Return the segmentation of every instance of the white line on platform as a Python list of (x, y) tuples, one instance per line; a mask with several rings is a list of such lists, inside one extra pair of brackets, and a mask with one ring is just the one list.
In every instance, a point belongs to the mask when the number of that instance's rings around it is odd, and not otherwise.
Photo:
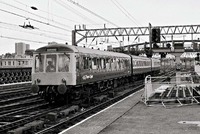
[(74, 125), (59, 133), (59, 134), (63, 134), (69, 130), (77, 126), (82, 123), (95, 116), (99, 114), (113, 106), (121, 102), (130, 97), (139, 92), (143, 90), (144, 89), (140, 90), (132, 94), (117, 102), (104, 109), (93, 115), (89, 117)]

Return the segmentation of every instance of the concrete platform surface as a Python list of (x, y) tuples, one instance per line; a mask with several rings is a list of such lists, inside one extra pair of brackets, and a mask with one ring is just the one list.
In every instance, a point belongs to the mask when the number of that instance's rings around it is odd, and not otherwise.
[(165, 108), (161, 106), (147, 107), (144, 103), (139, 100), (141, 100), (141, 96), (145, 90), (143, 90), (131, 96), (130, 96), (114, 105), (82, 122), (75, 126), (67, 129), (59, 134), (200, 134), (200, 105), (196, 105), (177, 107), (171, 107)]

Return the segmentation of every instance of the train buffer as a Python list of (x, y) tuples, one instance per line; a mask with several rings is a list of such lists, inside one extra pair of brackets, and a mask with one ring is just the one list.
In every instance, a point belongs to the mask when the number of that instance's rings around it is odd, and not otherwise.
[[(148, 76), (145, 79), (145, 86), (144, 99), (144, 103), (148, 106), (165, 106), (163, 107), (172, 106), (182, 106), (194, 104), (199, 104), (200, 102), (200, 90), (199, 85), (195, 84), (191, 81), (179, 81), (177, 84), (176, 81), (166, 82), (162, 80), (165, 78), (161, 78)], [(161, 79), (156, 81), (155, 81), (152, 79)]]

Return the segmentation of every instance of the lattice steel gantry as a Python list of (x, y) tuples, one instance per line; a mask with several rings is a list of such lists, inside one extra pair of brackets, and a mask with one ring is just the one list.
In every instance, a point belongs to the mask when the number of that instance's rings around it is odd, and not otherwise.
[[(72, 45), (77, 45), (83, 40), (89, 38), (93, 38), (93, 40), (98, 37), (108, 37), (127, 36), (149, 36), (150, 32), (149, 34), (150, 28), (148, 27), (133, 27), (115, 28), (111, 28), (93, 29), (87, 29), (85, 25), (83, 29), (80, 28), (78, 29), (75, 28), (72, 32)], [(190, 35), (196, 34), (200, 34), (200, 25), (179, 25), (175, 26), (153, 26), (159, 28), (160, 28), (161, 35), (173, 35), (188, 34), (192, 34)]]

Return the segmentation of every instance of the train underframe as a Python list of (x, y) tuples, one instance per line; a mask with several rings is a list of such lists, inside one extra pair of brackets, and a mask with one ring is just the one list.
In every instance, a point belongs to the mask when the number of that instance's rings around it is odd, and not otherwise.
[(60, 94), (58, 90), (58, 86), (57, 85), (45, 86), (39, 86), (39, 90), (38, 94), (48, 102), (53, 103), (61, 102), (64, 103), (70, 103), (74, 100), (79, 100), (90, 101), (90, 97), (93, 95), (106, 91), (113, 91), (114, 93), (114, 89), (120, 85), (125, 85), (123, 84), (131, 82), (131, 77), (121, 77), (119, 78), (118, 78), (106, 80), (95, 82), (88, 83), (86, 84), (82, 84), (74, 86), (66, 86), (67, 89), (65, 93), (64, 94)]
[[(66, 86), (66, 92), (61, 94), (58, 90), (58, 85), (44, 86), (40, 86), (39, 89), (40, 89), (38, 93), (38, 94), (48, 102), (53, 103), (65, 103), (69, 104), (70, 103), (74, 100), (80, 100), (89, 101), (90, 103), (91, 96), (105, 91), (108, 92), (114, 93), (115, 92), (115, 88), (121, 86), (119, 85), (123, 85), (134, 82), (134, 81), (141, 80), (145, 78), (145, 76), (149, 75), (149, 73), (145, 73), (147, 74), (138, 74), (133, 76), (119, 77), (117, 78), (100, 81), (83, 84), (78, 85), (74, 86)], [(151, 74), (156, 74), (159, 72), (155, 72)]]

